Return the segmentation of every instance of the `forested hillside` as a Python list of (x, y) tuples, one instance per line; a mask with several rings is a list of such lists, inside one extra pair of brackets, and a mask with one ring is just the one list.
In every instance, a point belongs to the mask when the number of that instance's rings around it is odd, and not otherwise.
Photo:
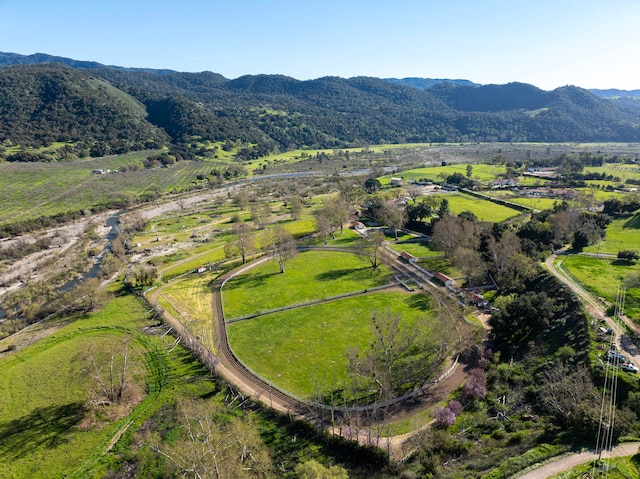
[(427, 90), (370, 77), (341, 78), (327, 77), (305, 81), (279, 75), (251, 75), (231, 80), (212, 72), (192, 73), (110, 67), (91, 62), (80, 62), (41, 55), (26, 57), (13, 54), (0, 54), (0, 128), (1, 156), (12, 161), (31, 161), (39, 158), (10, 147), (43, 147), (55, 142), (69, 142), (64, 159), (90, 155), (97, 156), (171, 144), (185, 158), (197, 156), (194, 142), (205, 140), (217, 143), (231, 142), (242, 151), (240, 159), (247, 159), (271, 152), (300, 148), (336, 148), (369, 144), (416, 142), (506, 141), (584, 142), (593, 141), (640, 141), (640, 129), (633, 116), (610, 101), (576, 87), (564, 87), (548, 92), (527, 84), (487, 85), (437, 83)]

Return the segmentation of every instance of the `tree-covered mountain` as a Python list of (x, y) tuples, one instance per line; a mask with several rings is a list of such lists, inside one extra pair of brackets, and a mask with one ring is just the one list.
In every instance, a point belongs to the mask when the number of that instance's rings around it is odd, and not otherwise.
[(414, 87), (425, 90), (430, 88), (438, 84), (443, 83), (466, 86), (479, 86), (481, 85), (468, 80), (460, 79), (437, 79), (413, 77), (407, 77), (402, 79), (394, 78), (385, 78), (385, 81), (391, 82), (391, 83)]
[(607, 99), (619, 107), (627, 111), (640, 123), (640, 90), (630, 90), (608, 89), (604, 90), (592, 89), (589, 91), (601, 98)]
[(426, 89), (371, 77), (342, 78), (326, 77), (304, 81), (280, 75), (249, 75), (231, 80), (213, 72), (191, 73), (110, 67), (91, 62), (56, 61), (58, 57), (0, 54), (0, 119), (0, 141), (6, 145), (39, 146), (56, 141), (70, 141), (95, 154), (121, 151), (171, 143), (187, 157), (195, 152), (190, 146), (195, 138), (243, 146), (241, 158), (250, 158), (272, 151), (299, 148), (337, 148), (367, 144), (417, 142), (502, 141), (640, 141), (640, 129), (634, 116), (609, 101), (577, 87), (564, 87), (548, 92), (526, 84), (480, 85), (440, 81)]
[(70, 141), (75, 143), (77, 148), (95, 153), (97, 157), (110, 152), (116, 153), (142, 149), (168, 143), (168, 137), (163, 131), (146, 120), (147, 112), (144, 104), (98, 77), (57, 64), (4, 67), (0, 71), (0, 141), (6, 144), (6, 140), (15, 145), (40, 147), (58, 141)]

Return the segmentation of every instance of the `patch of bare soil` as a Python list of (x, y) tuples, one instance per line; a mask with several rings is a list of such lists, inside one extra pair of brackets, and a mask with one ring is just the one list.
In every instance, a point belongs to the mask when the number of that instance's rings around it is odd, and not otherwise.
[(0, 340), (0, 360), (35, 343), (44, 338), (53, 334), (68, 324), (69, 320), (62, 320), (50, 321), (47, 320), (35, 323), (8, 337)]

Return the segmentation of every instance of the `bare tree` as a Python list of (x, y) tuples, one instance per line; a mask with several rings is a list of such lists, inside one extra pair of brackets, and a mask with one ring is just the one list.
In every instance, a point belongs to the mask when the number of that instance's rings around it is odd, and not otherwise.
[(223, 405), (213, 401), (191, 400), (183, 400), (178, 403), (181, 433), (173, 444), (151, 445), (152, 449), (166, 458), (181, 477), (204, 479), (236, 478), (241, 479), (272, 477), (273, 473), (267, 449), (263, 444), (251, 417), (230, 416)]
[(383, 234), (381, 230), (374, 230), (369, 233), (368, 237), (360, 239), (356, 245), (356, 254), (361, 258), (370, 262), (374, 270), (378, 269), (380, 265), (380, 256), (385, 240), (384, 232)]
[(408, 219), (407, 212), (403, 206), (387, 202), (386, 202), (380, 210), (380, 221), (388, 226), (393, 230), (395, 239), (398, 240), (398, 230), (402, 228), (407, 223)]
[(479, 252), (470, 248), (460, 247), (455, 250), (453, 258), (453, 263), (459, 268), (460, 268), (467, 278), (469, 283), (469, 288), (471, 285), (473, 280), (485, 272), (484, 265), (481, 256)]
[(282, 226), (281, 225), (277, 225), (270, 230), (268, 237), (263, 247), (264, 252), (278, 261), (281, 273), (284, 273), (287, 261), (292, 258), (298, 253), (293, 235)]
[(236, 236), (236, 240), (233, 242), (228, 244), (225, 250), (227, 257), (233, 257), (239, 253), (242, 259), (242, 264), (245, 264), (247, 256), (251, 254), (256, 250), (255, 241), (253, 230), (249, 224), (242, 222), (233, 223), (232, 231)]
[(128, 233), (138, 233), (143, 231), (147, 224), (147, 219), (143, 217), (141, 213), (137, 211), (134, 211), (122, 217), (120, 221), (122, 230)]
[(302, 211), (304, 206), (301, 200), (296, 195), (290, 198), (289, 204), (291, 217), (296, 220), (301, 218)]
[(254, 223), (258, 229), (263, 229), (267, 224), (270, 216), (272, 212), (271, 208), (267, 202), (255, 202), (251, 203), (250, 210), (250, 218)]
[(84, 369), (90, 381), (92, 394), (92, 403), (97, 404), (105, 404), (118, 403), (126, 399), (129, 386), (135, 366), (135, 362), (132, 358), (132, 351), (128, 343), (113, 342), (108, 344), (94, 345), (87, 350), (84, 360), (86, 365)]
[(408, 352), (409, 348), (413, 345), (412, 333), (401, 327), (401, 316), (388, 310), (384, 312), (374, 311), (370, 321), (373, 338), (369, 349), (360, 354), (355, 350), (349, 350), (348, 355), (349, 370), (353, 373), (373, 381), (378, 385), (381, 395), (386, 399), (393, 397), (396, 387), (405, 380), (397, 374), (396, 365), (397, 361)]
[(335, 238), (334, 232), (339, 229), (342, 235), (344, 223), (348, 221), (350, 217), (350, 212), (346, 202), (343, 197), (340, 195), (335, 197), (330, 198), (325, 201), (319, 215), (324, 215), (327, 219), (328, 222), (331, 227), (331, 234), (332, 238)]
[(505, 273), (511, 260), (515, 254), (521, 252), (521, 245), (520, 240), (516, 234), (510, 230), (507, 230), (503, 232), (499, 241), (495, 237), (491, 236), (487, 243), (487, 247), (496, 275), (501, 276)]
[(478, 243), (478, 237), (476, 233), (475, 225), (472, 222), (465, 219), (451, 216), (447, 214), (439, 219), (434, 226), (432, 236), (432, 242), (435, 247), (443, 251), (447, 257), (451, 258), (458, 247), (465, 247), (475, 249)]
[(315, 221), (316, 227), (316, 231), (320, 238), (323, 240), (324, 244), (328, 243), (329, 238), (333, 236), (333, 230), (327, 216), (320, 212), (316, 216)]
[(105, 289), (101, 286), (100, 281), (96, 278), (90, 278), (79, 284), (72, 293), (73, 296), (81, 311), (86, 313), (95, 311), (101, 308), (108, 301), (108, 294)]

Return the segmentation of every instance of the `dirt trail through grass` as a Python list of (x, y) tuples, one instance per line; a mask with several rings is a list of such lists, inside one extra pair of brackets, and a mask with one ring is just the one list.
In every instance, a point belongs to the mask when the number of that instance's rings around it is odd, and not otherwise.
[[(560, 473), (568, 471), (579, 465), (598, 459), (598, 454), (592, 451), (586, 451), (580, 453), (572, 454), (546, 464), (533, 470), (517, 476), (520, 479), (546, 479)], [(637, 453), (640, 445), (637, 441), (632, 443), (626, 443), (615, 447), (610, 451), (603, 451), (602, 458), (609, 458), (631, 456)]]

